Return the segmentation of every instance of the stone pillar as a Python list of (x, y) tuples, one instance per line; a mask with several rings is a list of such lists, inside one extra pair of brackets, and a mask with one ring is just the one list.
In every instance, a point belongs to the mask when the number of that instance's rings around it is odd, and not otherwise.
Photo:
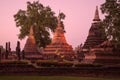
[(10, 42), (8, 42), (8, 52), (11, 53), (11, 49)]
[(9, 55), (8, 48), (8, 43), (6, 41), (6, 50), (5, 55), (5, 59), (8, 59), (8, 53)]
[(0, 62), (2, 60), (2, 56), (1, 47), (0, 50)]
[(21, 61), (21, 59), (20, 50), (21, 52), (20, 47), (20, 43), (21, 42), (17, 41), (16, 53), (19, 61), (20, 59)]
[(24, 61), (25, 57), (25, 53), (23, 49), (22, 51), (22, 58)]

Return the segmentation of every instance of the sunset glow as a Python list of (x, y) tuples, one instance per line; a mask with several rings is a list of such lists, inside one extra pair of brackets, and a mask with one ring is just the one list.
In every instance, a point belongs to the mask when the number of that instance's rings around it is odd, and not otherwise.
[[(93, 20), (96, 7), (97, 5), (100, 8), (100, 5), (106, 0), (40, 0), (38, 1), (44, 5), (44, 6), (48, 6), (48, 5), (53, 9), (51, 10), (55, 11), (57, 17), (59, 10), (64, 13), (65, 13), (66, 17), (64, 21), (66, 33), (65, 36), (68, 43), (74, 47), (72, 48), (74, 48), (82, 43), (86, 40), (88, 33), (89, 29), (91, 26), (92, 20)], [(14, 20), (13, 15), (16, 14), (19, 9), (21, 9), (25, 10), (26, 8), (26, 3), (28, 0), (0, 0), (0, 11), (1, 9), (0, 16), (0, 27), (1, 25), (0, 34), (0, 45), (4, 45), (2, 46), (5, 47), (5, 43), (10, 41), (11, 43), (11, 49), (14, 50), (15, 50), (16, 45), (18, 40), (19, 40), (17, 35), (19, 34), (19, 28), (16, 28), (16, 25)], [(25, 39), (21, 40), (21, 48), (23, 48), (26, 41), (26, 37)], [(101, 13), (100, 9), (99, 10), (100, 18), (103, 19), (103, 15)], [(36, 1), (38, 0), (29, 0), (30, 2)]]

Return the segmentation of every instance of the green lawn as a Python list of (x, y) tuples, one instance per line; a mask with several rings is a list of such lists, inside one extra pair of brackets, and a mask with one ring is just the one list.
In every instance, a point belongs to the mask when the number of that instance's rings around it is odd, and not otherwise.
[(120, 80), (120, 79), (115, 79), (113, 78), (114, 79), (110, 78), (97, 78), (83, 77), (72, 77), (58, 76), (0, 76), (0, 80)]

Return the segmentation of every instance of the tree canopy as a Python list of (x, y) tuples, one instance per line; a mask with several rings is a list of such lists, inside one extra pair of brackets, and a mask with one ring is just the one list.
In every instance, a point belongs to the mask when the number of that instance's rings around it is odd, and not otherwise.
[(101, 6), (101, 10), (104, 15), (105, 13), (105, 18), (102, 22), (106, 32), (107, 38), (112, 41), (115, 42), (115, 46), (118, 45), (120, 45), (120, 1), (118, 0), (106, 0), (105, 3), (104, 2)]
[[(16, 23), (16, 27), (20, 27), (20, 34), (18, 36), (19, 39), (24, 39), (29, 33), (30, 27), (33, 26), (35, 41), (36, 39), (36, 44), (40, 47), (44, 47), (51, 42), (50, 33), (50, 29), (53, 33), (54, 32), (57, 25), (57, 17), (55, 16), (55, 12), (53, 11), (52, 10), (49, 6), (44, 6), (40, 3), (38, 2), (40, 1), (33, 1), (33, 3), (32, 3), (28, 1), (27, 4), (27, 10), (21, 10), (21, 9), (14, 15), (14, 19)], [(60, 18), (63, 19), (65, 18), (64, 12), (63, 14), (62, 11), (60, 14)], [(63, 21), (62, 20), (61, 22), (63, 29), (64, 27)]]

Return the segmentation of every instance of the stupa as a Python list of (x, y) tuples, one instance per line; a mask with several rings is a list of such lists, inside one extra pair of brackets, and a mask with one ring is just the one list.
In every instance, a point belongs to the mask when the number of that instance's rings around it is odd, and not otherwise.
[(83, 62), (93, 62), (96, 56), (94, 55), (96, 54), (91, 54), (91, 49), (96, 47), (96, 46), (101, 44), (102, 43), (106, 40), (105, 33), (104, 29), (100, 26), (100, 23), (101, 19), (99, 17), (98, 7), (96, 6), (95, 16), (94, 17), (92, 25), (89, 31), (89, 33), (85, 42), (82, 48), (82, 50), (80, 54), (84, 54), (85, 57)]
[(120, 63), (120, 55), (119, 53), (120, 49), (115, 49), (113, 45), (114, 43), (112, 41), (108, 40), (107, 39), (104, 35), (105, 35), (105, 32), (103, 28), (102, 27), (98, 27), (100, 26), (99, 24), (100, 22), (98, 10), (98, 6), (96, 9), (94, 20), (93, 18), (94, 23), (92, 23), (92, 25), (89, 31), (89, 34), (85, 43), (81, 52), (82, 53), (83, 53), (85, 57), (84, 58), (81, 62), (86, 63), (94, 63), (108, 65), (119, 65)]
[(28, 38), (24, 47), (25, 57), (25, 59), (34, 60), (42, 59), (40, 58), (42, 57), (41, 54), (38, 49), (36, 45), (35, 39), (33, 33), (34, 35), (33, 28), (31, 25), (29, 33)]
[[(92, 39), (91, 40), (93, 40), (94, 42), (91, 41), (91, 44), (89, 40), (90, 40), (90, 39), (87, 40), (86, 41), (86, 42), (83, 48), (87, 47), (91, 48), (89, 49), (89, 53), (85, 55), (87, 56), (85, 57), (88, 57), (89, 55), (90, 58), (94, 56), (93, 55), (95, 56), (94, 59), (93, 61), (92, 59), (93, 63), (108, 65), (115, 65), (120, 64), (120, 58), (119, 49), (115, 49), (113, 45), (114, 43), (111, 41), (107, 40), (107, 38), (102, 36), (106, 35), (102, 33), (104, 33), (104, 30), (100, 29), (101, 28), (97, 29), (98, 28), (97, 25), (99, 22), (100, 21), (98, 13), (98, 8), (96, 8), (95, 18), (92, 20), (96, 22), (94, 23), (92, 23), (96, 25), (96, 31), (95, 36), (96, 34), (100, 36), (96, 36), (96, 39)], [(94, 27), (93, 30), (94, 31), (95, 31)], [(88, 36), (89, 38), (91, 37), (89, 36)], [(92, 31), (92, 26), (91, 29)], [(92, 35), (92, 32), (91, 33)]]
[(98, 7), (96, 7), (95, 15), (93, 21), (91, 28), (90, 28), (88, 36), (83, 47), (84, 48), (90, 48), (95, 47), (95, 46), (100, 44), (106, 40), (107, 39), (103, 36), (105, 36), (104, 31), (104, 30), (100, 25), (100, 21), (101, 21), (99, 17)]
[(61, 28), (61, 23), (60, 16), (58, 16), (58, 22), (53, 38), (51, 44), (47, 45), (45, 49), (44, 50), (44, 54), (43, 52), (44, 59), (60, 59), (61, 58), (69, 60), (73, 60), (75, 58), (75, 54), (71, 45), (68, 44), (64, 35), (64, 31), (62, 27)]

